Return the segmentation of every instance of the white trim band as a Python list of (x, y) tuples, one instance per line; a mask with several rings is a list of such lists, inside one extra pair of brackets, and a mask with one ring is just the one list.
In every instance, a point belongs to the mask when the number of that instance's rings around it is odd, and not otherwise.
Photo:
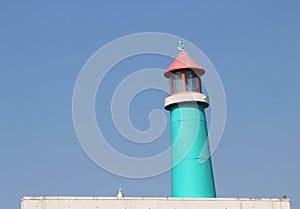
[(198, 102), (203, 103), (205, 109), (206, 108), (209, 106), (209, 101), (208, 96), (205, 95), (201, 93), (193, 92), (184, 92), (182, 93), (174, 94), (166, 98), (165, 97), (164, 105), (165, 109), (169, 110), (172, 105), (180, 103), (189, 102)]

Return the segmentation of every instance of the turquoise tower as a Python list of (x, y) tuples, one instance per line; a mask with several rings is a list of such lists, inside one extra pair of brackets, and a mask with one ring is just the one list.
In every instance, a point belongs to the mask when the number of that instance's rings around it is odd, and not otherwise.
[(179, 42), (181, 52), (165, 72), (164, 76), (170, 80), (170, 96), (165, 99), (165, 109), (170, 110), (171, 137), (172, 151), (172, 197), (216, 197), (212, 166), (209, 147), (205, 113), (204, 109), (208, 107), (208, 97), (202, 93), (201, 86), (201, 81), (200, 77), (205, 73), (204, 69), (199, 65), (184, 51), (182, 42)]

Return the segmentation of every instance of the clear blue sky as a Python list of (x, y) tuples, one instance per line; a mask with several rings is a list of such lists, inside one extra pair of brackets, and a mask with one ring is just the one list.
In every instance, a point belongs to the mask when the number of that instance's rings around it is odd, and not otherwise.
[[(215, 66), (222, 80), (226, 92), (228, 113), (227, 121), (222, 141), (213, 156), (213, 163), (218, 197), (281, 197), (285, 192), (291, 200), (293, 208), (300, 208), (300, 169), (299, 165), (300, 129), (300, 79), (299, 62), (300, 54), (299, 1), (264, 0), (260, 1), (176, 1), (76, 1), (16, 1), (0, 1), (0, 67), (1, 71), (0, 82), (0, 128), (0, 190), (1, 208), (20, 208), (19, 200), (22, 196), (71, 195), (114, 196), (121, 186), (126, 196), (170, 196), (170, 173), (147, 179), (127, 179), (110, 174), (98, 167), (86, 156), (77, 139), (72, 122), (72, 95), (76, 79), (84, 63), (101, 46), (121, 36), (139, 32), (152, 31), (175, 34), (191, 41), (206, 53)], [(149, 91), (153, 99), (149, 100), (146, 93), (142, 94), (133, 101), (132, 121), (139, 129), (147, 129), (147, 119), (149, 111), (152, 107), (164, 109), (159, 102), (167, 95)], [(121, 76), (125, 77), (141, 67), (155, 67), (166, 68), (170, 60), (161, 60), (151, 57), (146, 61), (141, 58), (123, 66), (132, 66), (131, 70), (123, 71)], [(113, 136), (114, 146), (122, 148), (125, 152), (131, 149), (130, 144), (123, 146), (122, 138), (112, 128), (106, 128), (106, 134)], [(110, 89), (115, 87), (112, 76), (107, 78), (105, 89)], [(169, 139), (168, 128), (161, 139), (162, 147)], [(110, 115), (97, 112), (100, 120), (111, 120)]]

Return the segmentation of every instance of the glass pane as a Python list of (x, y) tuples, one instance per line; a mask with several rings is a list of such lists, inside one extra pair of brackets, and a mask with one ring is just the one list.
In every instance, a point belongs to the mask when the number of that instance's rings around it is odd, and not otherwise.
[(179, 71), (177, 72), (171, 73), (172, 83), (172, 94), (177, 92), (181, 92), (182, 90), (182, 78), (181, 71)]
[(187, 91), (192, 91), (199, 92), (199, 87), (198, 82), (199, 82), (196, 74), (192, 71), (185, 71), (186, 85)]

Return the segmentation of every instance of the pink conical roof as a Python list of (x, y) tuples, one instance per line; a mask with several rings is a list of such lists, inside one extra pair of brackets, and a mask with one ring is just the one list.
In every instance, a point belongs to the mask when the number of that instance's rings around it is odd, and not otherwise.
[(184, 51), (183, 52), (182, 50), (173, 62), (166, 71), (165, 70), (164, 76), (168, 78), (170, 72), (180, 69), (191, 69), (195, 70), (198, 75), (199, 76), (203, 75), (205, 72), (203, 68), (195, 61)]

